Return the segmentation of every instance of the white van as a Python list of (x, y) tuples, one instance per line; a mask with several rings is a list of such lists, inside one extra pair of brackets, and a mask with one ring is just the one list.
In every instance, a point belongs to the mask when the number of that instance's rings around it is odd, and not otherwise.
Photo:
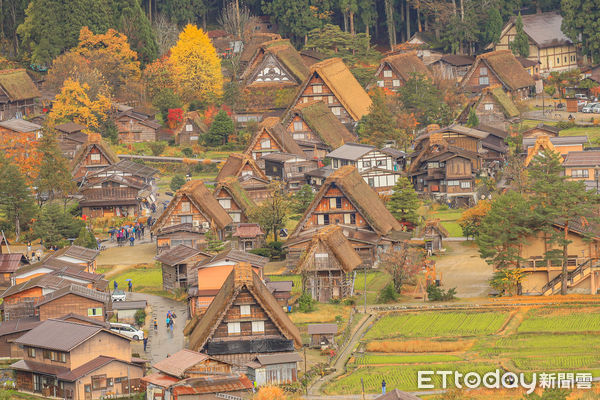
[(141, 340), (144, 336), (144, 332), (141, 330), (139, 330), (132, 326), (128, 324), (120, 323), (110, 323), (110, 330), (114, 332), (119, 333), (124, 336), (128, 337), (134, 340)]

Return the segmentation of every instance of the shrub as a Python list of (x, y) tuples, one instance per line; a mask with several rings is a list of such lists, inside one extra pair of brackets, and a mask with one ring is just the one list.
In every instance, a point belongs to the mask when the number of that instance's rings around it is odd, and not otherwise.
[(270, 258), (275, 259), (284, 259), (286, 253), (284, 248), (283, 247), (283, 242), (279, 241), (274, 241), (269, 243), (268, 243), (267, 247), (270, 249), (271, 253)]
[(134, 316), (135, 320), (137, 325), (141, 327), (144, 325), (146, 317), (146, 314), (145, 310), (137, 310)]
[(572, 128), (575, 126), (575, 122), (573, 121), (559, 121), (558, 123), (557, 121), (556, 127), (560, 130)]
[(356, 305), (356, 299), (352, 297), (351, 297), (343, 300), (342, 304), (346, 306), (352, 306)]
[(456, 288), (451, 288), (446, 291), (435, 285), (429, 285), (427, 288), (427, 292), (429, 301), (446, 301), (454, 299), (456, 292)]
[(186, 148), (181, 149), (181, 153), (186, 157), (192, 157), (194, 153), (193, 154), (193, 150), (189, 147), (184, 147)]
[(183, 186), (186, 182), (185, 177), (179, 174), (174, 176), (171, 180), (170, 184), (170, 188), (174, 191), (176, 191)]
[(167, 145), (166, 142), (162, 141), (160, 142), (149, 142), (148, 145), (151, 151), (153, 156), (158, 156), (163, 153)]
[(380, 293), (377, 299), (378, 304), (379, 303), (386, 303), (396, 301), (398, 297), (398, 295), (392, 283), (388, 283)]
[(314, 300), (310, 294), (305, 292), (299, 297), (298, 302), (298, 310), (302, 312), (310, 312), (314, 310)]
[(261, 256), (270, 258), (271, 256), (271, 250), (268, 248), (255, 248), (257, 249), (252, 249), (247, 252), (254, 254)]

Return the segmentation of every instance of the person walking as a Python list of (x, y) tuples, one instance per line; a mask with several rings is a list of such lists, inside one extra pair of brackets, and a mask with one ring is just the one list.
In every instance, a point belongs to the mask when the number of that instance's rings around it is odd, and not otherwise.
[(115, 279), (113, 284), (114, 288), (114, 290), (115, 292), (118, 288), (118, 284), (116, 280)]
[(128, 282), (128, 286), (129, 292), (132, 292), (132, 280), (129, 280)]
[(166, 325), (168, 329), (170, 326), (171, 321), (169, 317), (167, 316), (166, 321)]
[(134, 246), (134, 242), (135, 240), (134, 236), (130, 236), (129, 240), (130, 242), (130, 246)]
[(143, 340), (143, 344), (144, 352), (148, 351), (147, 350), (147, 347), (148, 337), (146, 336), (144, 336)]
[(27, 244), (27, 256), (28, 260), (29, 258), (31, 259), (33, 258), (32, 247), (30, 240)]
[(158, 326), (157, 319), (155, 316), (153, 319), (153, 323), (154, 331), (157, 331), (158, 330)]

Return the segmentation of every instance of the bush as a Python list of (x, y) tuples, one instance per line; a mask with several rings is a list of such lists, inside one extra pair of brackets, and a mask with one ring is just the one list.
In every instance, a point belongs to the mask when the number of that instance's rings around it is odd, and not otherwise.
[(556, 127), (560, 130), (572, 128), (575, 126), (575, 122), (573, 121), (559, 121), (556, 125)]
[(257, 249), (252, 249), (247, 252), (264, 257), (266, 257), (270, 258), (271, 256), (271, 249), (267, 248), (255, 248)]
[(185, 177), (181, 175), (176, 175), (171, 179), (170, 186), (171, 190), (176, 191), (180, 189), (186, 182)]
[(380, 293), (377, 300), (378, 303), (387, 303), (395, 301), (397, 301), (398, 295), (394, 287), (393, 283), (389, 283), (389, 284), (385, 286), (383, 290)]
[(190, 147), (186, 147), (182, 149), (181, 148), (181, 152), (184, 156), (189, 158), (193, 156), (193, 151)]
[(427, 292), (429, 301), (448, 301), (454, 299), (456, 292), (456, 288), (451, 288), (446, 291), (437, 286), (432, 284), (427, 287)]
[(310, 294), (305, 292), (299, 297), (298, 302), (298, 310), (302, 312), (312, 312), (314, 309), (314, 300)]
[(352, 306), (356, 305), (356, 299), (352, 297), (351, 297), (343, 300), (342, 304), (346, 306)]
[(163, 141), (159, 142), (149, 142), (148, 145), (151, 151), (153, 156), (158, 156), (163, 153), (167, 145), (167, 143)]
[(269, 248), (271, 252), (270, 257), (272, 259), (284, 259), (286, 253), (284, 248), (283, 250), (283, 242), (279, 241), (274, 241), (269, 243), (268, 243), (267, 247)]
[(139, 327), (142, 327), (144, 325), (146, 317), (146, 313), (145, 310), (140, 310), (142, 309), (138, 310), (137, 310), (134, 316), (136, 323)]

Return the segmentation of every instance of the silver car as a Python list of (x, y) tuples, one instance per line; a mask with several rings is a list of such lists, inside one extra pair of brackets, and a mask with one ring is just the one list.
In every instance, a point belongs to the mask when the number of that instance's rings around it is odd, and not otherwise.
[(594, 111), (592, 111), (595, 106), (598, 106), (598, 103), (589, 103), (582, 107), (582, 109), (581, 112), (586, 113), (591, 113)]
[(597, 103), (593, 106), (592, 111), (594, 113), (599, 113), (600, 115), (600, 103)]

